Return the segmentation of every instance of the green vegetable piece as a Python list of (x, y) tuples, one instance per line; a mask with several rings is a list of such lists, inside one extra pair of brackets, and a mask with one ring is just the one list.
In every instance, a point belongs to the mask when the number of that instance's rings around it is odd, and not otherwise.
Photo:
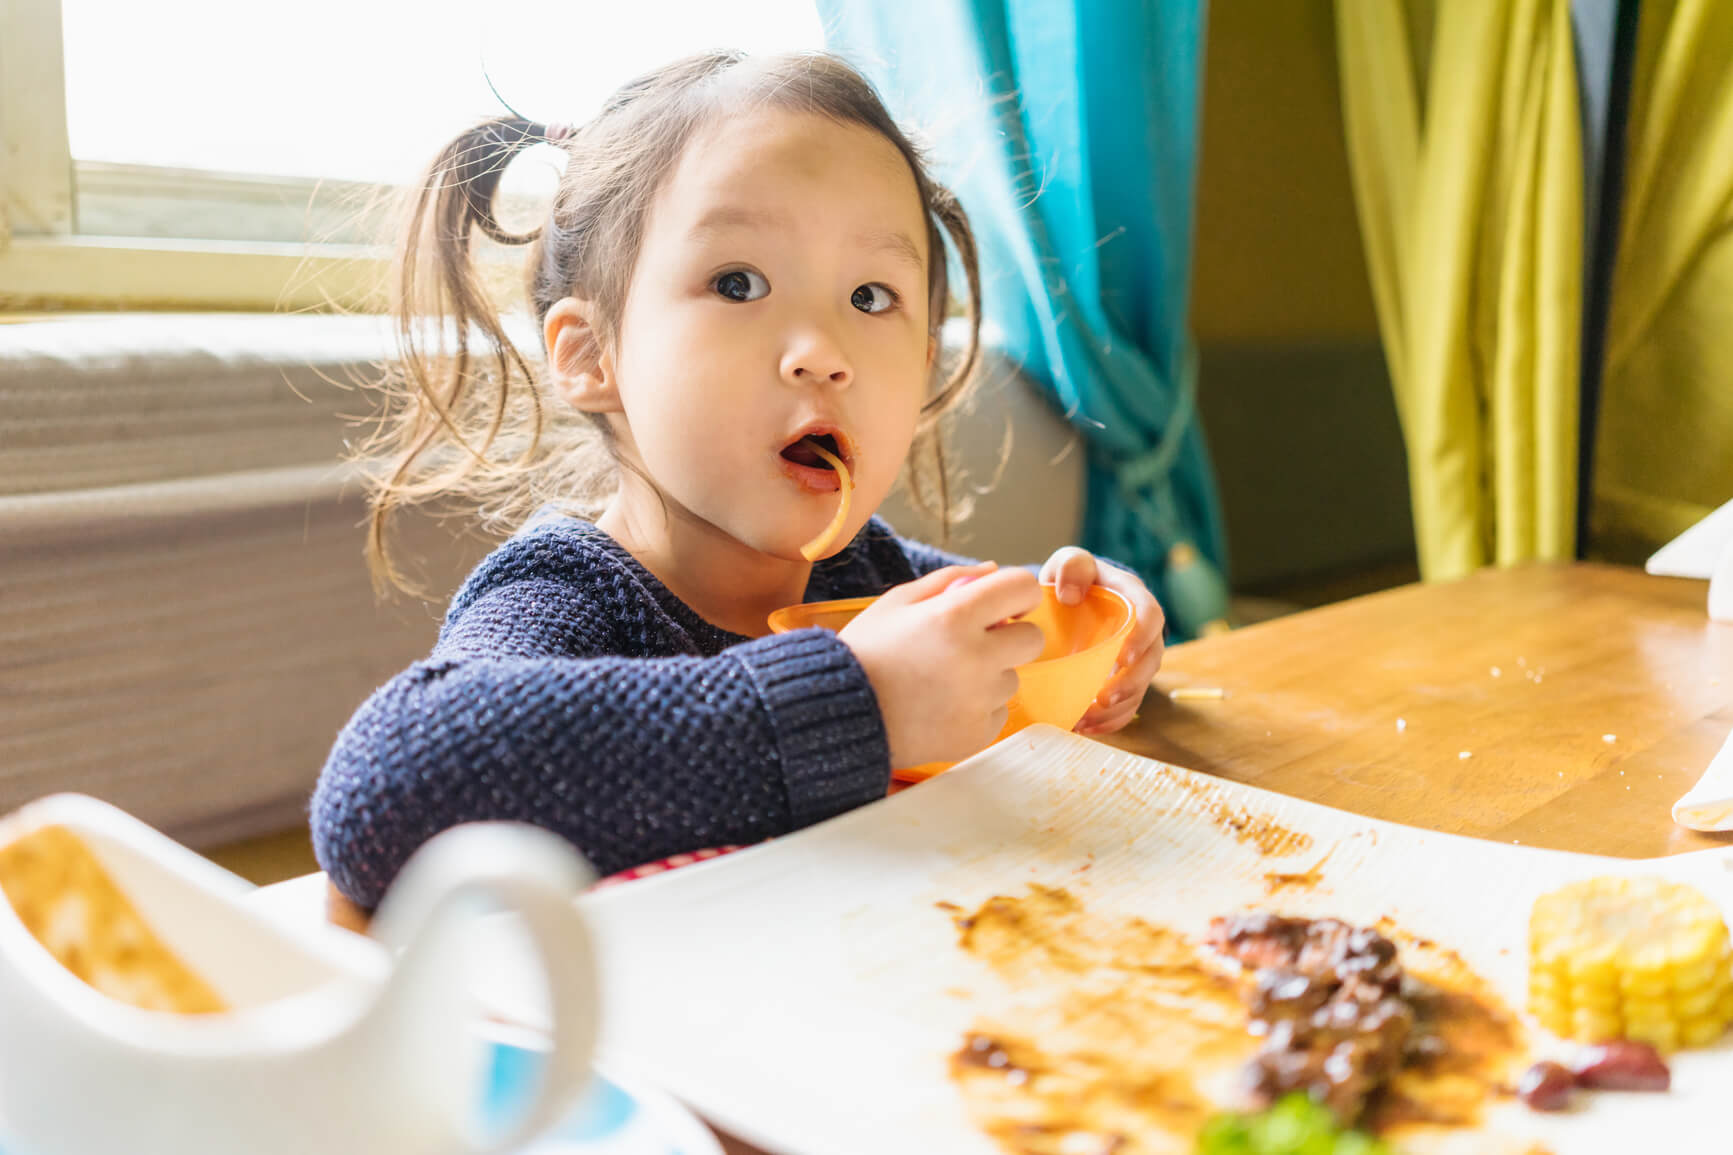
[(1263, 1112), (1219, 1115), (1208, 1121), (1199, 1133), (1196, 1155), (1396, 1155), (1389, 1145), (1364, 1132), (1339, 1128), (1331, 1112), (1302, 1093), (1290, 1094)]

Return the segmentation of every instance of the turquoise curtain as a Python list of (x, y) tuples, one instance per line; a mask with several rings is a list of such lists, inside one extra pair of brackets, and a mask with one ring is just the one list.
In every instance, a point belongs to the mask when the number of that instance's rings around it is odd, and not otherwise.
[(1191, 0), (936, 0), (910, 5), (818, 0), (831, 48), (871, 76), (900, 122), (917, 130), (933, 148), (938, 175), (958, 193), (980, 238), (986, 314), (1007, 348), (1084, 436), (1090, 458), (1083, 546), (1136, 568), (1163, 603), (1174, 635), (1187, 638), (1226, 621), (1226, 561), (1219, 502), (1195, 404), (1195, 352), (1187, 329), (1205, 1)]

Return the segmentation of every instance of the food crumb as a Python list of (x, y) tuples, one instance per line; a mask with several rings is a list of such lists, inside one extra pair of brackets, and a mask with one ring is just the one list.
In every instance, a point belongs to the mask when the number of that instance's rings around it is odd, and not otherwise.
[(1616, 742), (1616, 735), (1611, 733), (1601, 735), (1603, 742), (1610, 744)]
[(1472, 752), (1467, 750), (1459, 751), (1459, 760), (1466, 760), (1472, 757)]
[(1407, 724), (1405, 718), (1399, 717), (1396, 721), (1396, 728), (1398, 732), (1405, 731)]
[(1502, 676), (1502, 672), (1501, 668), (1497, 666), (1493, 666), (1490, 670), (1490, 673), (1493, 678), (1498, 678)]

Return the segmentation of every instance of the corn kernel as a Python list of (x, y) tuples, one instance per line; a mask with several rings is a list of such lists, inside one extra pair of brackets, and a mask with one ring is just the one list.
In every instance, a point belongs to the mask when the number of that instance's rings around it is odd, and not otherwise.
[(1722, 991), (1714, 985), (1706, 985), (1698, 990), (1675, 992), (1670, 1000), (1673, 1016), (1681, 1020), (1705, 1018), (1717, 1014)]
[(1707, 1046), (1718, 1040), (1726, 1030), (1728, 1019), (1717, 1014), (1681, 1020), (1679, 1038), (1681, 1046), (1689, 1048)]
[(1678, 1026), (1670, 1021), (1649, 1023), (1627, 1023), (1623, 1037), (1632, 1041), (1648, 1043), (1662, 1053), (1667, 1053), (1677, 1050), (1680, 1042), (1680, 1034)]
[(1650, 1043), (1662, 1051), (1714, 1042), (1733, 1019), (1733, 953), (1726, 924), (1717, 907), (1696, 889), (1654, 877), (1594, 877), (1543, 895), (1534, 905), (1530, 922), (1529, 1012), (1549, 1031), (1591, 1043), (1626, 1038)]
[(1575, 1038), (1594, 1043), (1609, 1041), (1624, 1037), (1625, 1024), (1620, 1014), (1597, 1011), (1590, 1008), (1577, 1008), (1571, 1012), (1569, 1017), (1570, 1027), (1569, 1034)]

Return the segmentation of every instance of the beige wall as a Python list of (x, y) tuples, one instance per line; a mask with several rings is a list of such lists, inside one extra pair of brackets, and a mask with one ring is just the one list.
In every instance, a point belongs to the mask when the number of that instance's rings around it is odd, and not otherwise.
[(1216, 0), (1210, 5), (1202, 119), (1193, 322), (1198, 338), (1205, 343), (1376, 338), (1376, 319), (1360, 243), (1341, 127), (1331, 0)]
[(1200, 347), (1200, 408), (1221, 491), (1228, 531), (1232, 580), (1238, 589), (1271, 590), (1297, 581), (1401, 564), (1413, 551), (1403, 448), (1380, 345), (1348, 173), (1337, 87), (1332, 0), (1215, 0), (1210, 5), (1203, 99), (1192, 322)]

